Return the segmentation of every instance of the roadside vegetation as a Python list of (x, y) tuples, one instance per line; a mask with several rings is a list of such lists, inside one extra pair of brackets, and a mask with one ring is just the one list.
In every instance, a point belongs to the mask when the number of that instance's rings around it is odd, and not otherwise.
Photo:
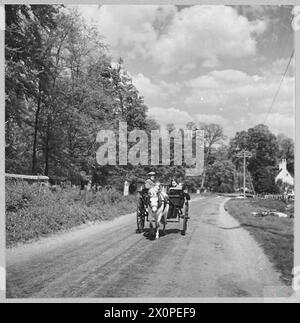
[(6, 241), (7, 247), (11, 247), (17, 244), (26, 242), (61, 231), (65, 231), (76, 226), (92, 222), (110, 220), (120, 215), (124, 215), (135, 211), (136, 201), (135, 196), (124, 197), (121, 193), (113, 189), (103, 191), (80, 196), (78, 189), (69, 188), (54, 192), (47, 189), (40, 190), (39, 185), (30, 185), (26, 183), (10, 183), (6, 182)]
[[(287, 285), (291, 285), (293, 277), (292, 272), (294, 265), (294, 231), (293, 204), (287, 209), (287, 204), (282, 201), (274, 200), (250, 200), (232, 199), (225, 204), (225, 209), (235, 218), (240, 222), (241, 226), (248, 230), (264, 250), (266, 254), (279, 272), (281, 273), (281, 278)], [(289, 218), (280, 218), (276, 216), (255, 217), (252, 212), (271, 211), (282, 212), (288, 214)]]

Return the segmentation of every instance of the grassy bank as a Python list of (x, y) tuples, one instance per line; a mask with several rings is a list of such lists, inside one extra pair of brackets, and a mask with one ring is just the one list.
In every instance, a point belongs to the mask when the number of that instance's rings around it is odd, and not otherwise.
[(6, 239), (7, 247), (15, 246), (18, 243), (22, 243), (58, 232), (67, 230), (79, 225), (91, 222), (109, 220), (121, 215), (124, 215), (135, 211), (136, 205), (136, 197), (132, 196), (123, 198), (122, 194), (114, 190), (98, 192), (94, 194), (89, 192), (86, 197), (80, 196), (78, 189), (64, 189), (54, 193), (49, 190), (41, 191), (38, 185), (29, 185), (26, 183), (6, 183)]
[(241, 226), (248, 230), (251, 234), (261, 246), (270, 260), (281, 274), (281, 278), (286, 284), (291, 285), (292, 283), (292, 272), (294, 264), (294, 220), (290, 218), (280, 218), (272, 216), (260, 217), (254, 217), (251, 213), (265, 210), (269, 210), (281, 212), (285, 212), (287, 206), (283, 201), (265, 200), (249, 200), (231, 199), (225, 206), (226, 210), (241, 223)]

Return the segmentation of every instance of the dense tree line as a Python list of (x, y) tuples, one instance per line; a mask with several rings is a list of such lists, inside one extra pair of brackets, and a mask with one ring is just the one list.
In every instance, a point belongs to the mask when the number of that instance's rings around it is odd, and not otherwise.
[(230, 193), (243, 186), (243, 158), (240, 157), (242, 152), (245, 150), (251, 153), (252, 157), (247, 159), (246, 170), (246, 184), (248, 188), (253, 189), (257, 193), (279, 193), (280, 187), (275, 183), (275, 179), (279, 172), (278, 164), (282, 159), (286, 159), (288, 171), (294, 176), (294, 141), (283, 134), (275, 136), (266, 125), (258, 125), (245, 131), (237, 132), (234, 138), (229, 139), (229, 144), (226, 144), (226, 139), (221, 126), (214, 124), (200, 124), (190, 123), (186, 126), (190, 129), (202, 129), (205, 133), (205, 165), (203, 174), (201, 178), (193, 179), (189, 179), (191, 186), (204, 189), (205, 188), (215, 192)]
[(5, 48), (6, 62), (6, 171), (27, 174), (41, 174), (71, 178), (78, 175), (81, 171), (107, 174), (111, 171), (108, 167), (99, 169), (95, 161), (96, 141), (96, 133), (102, 129), (118, 129), (118, 121), (127, 121), (129, 130), (135, 128), (149, 131), (158, 127), (155, 121), (147, 118), (147, 107), (125, 70), (121, 59), (117, 64), (113, 63), (99, 33), (93, 28), (87, 26), (77, 13), (64, 10), (61, 6), (23, 6), (6, 6), (6, 19), (7, 23)]
[[(205, 162), (203, 176), (185, 179), (185, 166), (175, 166), (171, 155), (171, 166), (97, 166), (95, 155), (97, 149), (96, 134), (103, 129), (118, 129), (119, 121), (127, 122), (129, 131), (135, 128), (149, 132), (160, 127), (156, 121), (148, 117), (145, 103), (125, 69), (121, 58), (117, 63), (112, 61), (107, 47), (98, 31), (94, 28), (87, 25), (77, 13), (57, 5), (9, 5), (5, 7), (6, 17), (5, 46), (5, 70), (6, 118), (5, 122), (6, 140), (6, 172), (24, 174), (42, 174), (77, 181), (83, 171), (87, 174), (93, 175), (94, 180), (104, 185), (112, 185), (121, 188), (125, 179), (138, 183), (148, 171), (155, 170), (162, 182), (167, 183), (174, 177), (189, 184), (193, 190), (208, 188), (214, 191), (230, 192), (239, 186), (239, 179), (242, 168), (242, 160), (236, 156), (245, 148), (253, 154), (247, 166), (257, 192), (272, 191), (276, 189), (274, 179), (278, 170), (278, 161), (283, 158), (287, 158), (289, 171), (294, 174), (294, 141), (284, 135), (274, 136), (265, 125), (259, 125), (246, 131), (239, 132), (226, 146), (226, 138), (221, 125), (188, 123), (185, 127), (190, 130), (200, 129), (204, 131)], [(175, 125), (169, 124), (166, 130), (173, 131)]]

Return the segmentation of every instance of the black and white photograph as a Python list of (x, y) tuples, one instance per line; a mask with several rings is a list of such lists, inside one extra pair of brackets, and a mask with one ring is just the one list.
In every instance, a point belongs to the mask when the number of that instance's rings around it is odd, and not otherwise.
[[(289, 299), (295, 296), (297, 267), (294, 260), (294, 243), (296, 92), (296, 53), (295, 35), (300, 29), (300, 8), (288, 5), (195, 5), (31, 4), (5, 4), (5, 47), (5, 94), (5, 198), (6, 300), (78, 299), (175, 301), (213, 299)], [(190, 317), (197, 314), (191, 310), (180, 314)], [(106, 313), (107, 317), (121, 313)]]

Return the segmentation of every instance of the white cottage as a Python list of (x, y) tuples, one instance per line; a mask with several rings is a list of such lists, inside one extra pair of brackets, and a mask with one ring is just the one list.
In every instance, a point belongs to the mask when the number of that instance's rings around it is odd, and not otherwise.
[(277, 184), (280, 180), (285, 186), (294, 186), (294, 179), (287, 169), (287, 161), (284, 159), (279, 165), (279, 169), (280, 171), (276, 178), (276, 182)]

